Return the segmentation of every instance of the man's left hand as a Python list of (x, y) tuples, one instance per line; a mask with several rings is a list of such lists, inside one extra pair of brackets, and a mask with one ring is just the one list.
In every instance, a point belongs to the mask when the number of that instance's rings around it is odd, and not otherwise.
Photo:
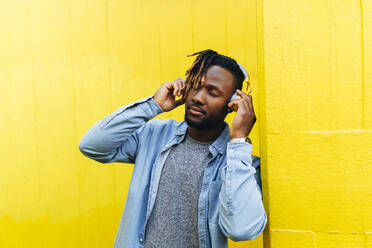
[(256, 121), (256, 117), (254, 111), (252, 100), (252, 96), (246, 94), (237, 88), (236, 93), (242, 98), (235, 100), (231, 101), (228, 105), (229, 108), (234, 105), (238, 105), (238, 109), (236, 114), (231, 125), (230, 134), (231, 138), (240, 138), (248, 136)]

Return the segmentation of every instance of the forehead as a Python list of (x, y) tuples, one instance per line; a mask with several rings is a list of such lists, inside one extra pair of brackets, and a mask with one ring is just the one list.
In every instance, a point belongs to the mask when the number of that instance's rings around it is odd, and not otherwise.
[(205, 86), (213, 86), (217, 88), (223, 92), (226, 92), (226, 94), (230, 94), (233, 90), (235, 88), (234, 85), (234, 78), (232, 73), (222, 67), (221, 67), (217, 65), (212, 65), (214, 66), (209, 67), (206, 73), (205, 78)]

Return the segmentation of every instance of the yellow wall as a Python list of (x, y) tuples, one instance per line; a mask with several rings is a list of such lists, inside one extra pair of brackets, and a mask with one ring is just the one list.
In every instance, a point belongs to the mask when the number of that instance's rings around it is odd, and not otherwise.
[[(0, 128), (1, 135), (0, 152), (2, 160), (0, 168), (0, 247), (53, 247), (112, 247), (123, 208), (133, 166), (125, 164), (114, 164), (102, 165), (83, 156), (78, 150), (78, 144), (83, 134), (97, 121), (121, 106), (154, 93), (162, 83), (183, 76), (193, 59), (185, 55), (204, 49), (210, 48), (234, 57), (249, 70), (252, 80), (254, 98), (258, 96), (256, 41), (256, 1), (237, 0), (233, 1), (216, 0), (200, 1), (150, 1), (124, 0), (100, 1), (37, 0), (29, 1), (16, 0), (2, 2), (0, 12)], [(253, 153), (259, 155), (259, 134), (260, 116), (250, 137), (255, 144)], [(230, 247), (262, 247), (262, 236), (251, 242), (230, 243)], [(183, 120), (184, 107), (157, 117)], [(261, 115), (258, 106), (258, 101), (254, 101), (257, 116)]]
[(265, 202), (269, 209), (269, 226), (265, 232), (265, 247), (280, 248), (372, 248), (372, 0), (331, 0), (291, 1), (264, 0), (258, 2), (259, 24), (259, 73), (261, 120), (260, 133), (264, 172)]
[[(193, 59), (184, 56), (202, 49), (211, 48), (233, 57), (247, 67), (252, 79), (255, 110), (258, 119), (251, 135), (254, 146), (253, 154), (261, 156), (264, 200), (269, 220), (264, 236), (250, 242), (230, 243), (230, 247), (244, 247), (259, 248), (264, 240), (265, 248), (366, 248), (372, 246), (372, 0), (328, 0), (304, 1), (282, 0), (246, 1), (242, 0), (136, 1), (54, 1), (40, 0), (26, 1), (3, 1), (0, 10), (0, 152), (2, 160), (0, 167), (0, 247), (112, 247), (123, 208), (133, 166), (119, 163), (103, 165), (86, 158), (78, 150), (78, 144), (83, 134), (97, 121), (121, 106), (154, 93), (161, 83), (183, 76)], [(183, 120), (184, 107), (162, 115), (156, 117)]]

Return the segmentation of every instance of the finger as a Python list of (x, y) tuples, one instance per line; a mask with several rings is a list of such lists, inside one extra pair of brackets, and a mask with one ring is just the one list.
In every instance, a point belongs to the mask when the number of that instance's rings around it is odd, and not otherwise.
[(173, 82), (174, 86), (174, 88), (173, 95), (176, 96), (177, 94), (178, 86), (179, 88), (177, 80)]
[(229, 102), (228, 105), (229, 108), (233, 107), (234, 105), (238, 105), (240, 101), (242, 101), (241, 97), (240, 99), (237, 99)]
[[(241, 113), (243, 113), (245, 117), (246, 115), (247, 120), (253, 121), (253, 123), (256, 121), (256, 117), (254, 112), (253, 105), (250, 100), (248, 101), (244, 100), (242, 105), (244, 105), (244, 109), (243, 107), (238, 107), (242, 110)], [(247, 96), (250, 97), (251, 99), (251, 96)], [(238, 110), (239, 112), (239, 109)]]
[(248, 95), (247, 98), (247, 104), (249, 105), (249, 109), (253, 112), (251, 113), (254, 113), (254, 111), (252, 99), (253, 99), (251, 95)]
[(182, 88), (185, 89), (186, 87), (186, 81), (184, 79), (182, 82)]
[(181, 95), (184, 95), (186, 91), (186, 86), (183, 86), (181, 90)]
[(176, 81), (178, 82), (179, 88), (180, 93), (182, 89), (183, 89), (185, 85), (185, 80), (183, 78), (179, 77)]
[(234, 105), (236, 105), (235, 102), (238, 101), (242, 100), (243, 99), (245, 94), (241, 90), (237, 89), (236, 88), (236, 92), (238, 96), (240, 96), (240, 99), (239, 97), (231, 101), (228, 103), (228, 107), (230, 108)]
[(243, 99), (244, 97), (244, 99), (247, 103), (249, 107), (250, 108), (254, 107), (253, 106), (251, 103), (252, 96), (250, 95), (244, 94)]
[(252, 91), (252, 88), (250, 87), (248, 92), (247, 95), (250, 95)]
[(244, 103), (241, 105), (244, 105), (244, 110), (247, 112), (245, 113), (250, 113), (251, 111), (248, 101), (244, 99), (242, 102)]
[(245, 96), (243, 99), (243, 101), (244, 109), (241, 110), (245, 111), (243, 112), (249, 115), (253, 114), (254, 113), (252, 107), (252, 105), (250, 103), (250, 96)]
[(244, 96), (245, 95), (246, 95), (244, 92), (238, 89), (237, 90), (237, 94), (243, 98)]
[(182, 93), (181, 92), (183, 88), (183, 86), (182, 81), (178, 81), (177, 86), (177, 94), (179, 97)]
[(248, 108), (247, 104), (244, 99), (242, 99), (237, 103), (238, 107), (237, 112), (240, 112), (238, 113), (244, 114), (248, 113)]
[(180, 95), (181, 83), (179, 80), (177, 80), (174, 82), (175, 88), (174, 93), (173, 91), (174, 96), (178, 96)]
[(250, 94), (250, 102), (249, 100), (253, 114), (255, 115), (253, 102), (253, 98)]
[(252, 95), (248, 94), (248, 95), (243, 92), (242, 93), (243, 99), (247, 102), (250, 109), (253, 109), (252, 99)]
[(238, 110), (240, 107), (241, 111), (240, 112), (244, 111), (248, 111), (246, 110), (247, 108), (247, 106), (245, 102), (246, 100), (243, 98), (241, 98), (236, 101), (236, 105), (238, 105)]
[(166, 81), (165, 86), (168, 91), (172, 91), (170, 90), (174, 89), (174, 85), (173, 82), (167, 82)]
[(184, 79), (181, 77), (179, 77), (178, 80), (179, 80), (184, 83), (185, 83), (185, 79)]

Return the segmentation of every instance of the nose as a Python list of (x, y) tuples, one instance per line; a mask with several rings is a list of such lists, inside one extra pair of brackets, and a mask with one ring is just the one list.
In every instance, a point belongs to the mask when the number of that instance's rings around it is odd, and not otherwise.
[(205, 94), (201, 87), (197, 88), (199, 89), (193, 89), (192, 96), (192, 101), (196, 103), (197, 102), (201, 104), (202, 105), (204, 105), (205, 101)]

